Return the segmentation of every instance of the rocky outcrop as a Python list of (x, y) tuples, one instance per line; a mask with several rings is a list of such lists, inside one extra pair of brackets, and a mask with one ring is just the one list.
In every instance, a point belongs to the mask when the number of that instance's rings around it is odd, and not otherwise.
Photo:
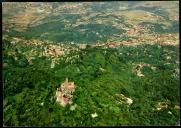
[(137, 64), (133, 67), (132, 72), (138, 76), (141, 77), (145, 75), (141, 72), (141, 70), (144, 66), (145, 67), (150, 67), (154, 72), (156, 69), (157, 68), (150, 65), (151, 64), (139, 63), (141, 64)]
[(116, 96), (115, 94), (116, 98), (118, 98), (120, 103), (125, 103), (129, 105), (131, 105), (133, 102), (134, 101), (130, 98), (129, 98), (122, 94), (116, 94)]

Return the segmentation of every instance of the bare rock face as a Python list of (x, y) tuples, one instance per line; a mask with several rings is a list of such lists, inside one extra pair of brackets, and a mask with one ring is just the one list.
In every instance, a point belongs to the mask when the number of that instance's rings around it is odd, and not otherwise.
[(125, 103), (129, 105), (130, 105), (134, 102), (133, 101), (132, 99), (127, 97), (122, 94), (116, 94), (116, 96), (119, 100), (120, 103)]
[[(149, 64), (141, 63), (136, 65), (135, 65), (132, 70), (132, 72), (136, 74), (136, 75), (140, 77), (144, 76), (144, 74), (142, 74), (141, 69), (144, 67), (150, 67), (152, 65)], [(152, 67), (152, 70), (155, 70), (155, 67)]]
[(68, 82), (68, 78), (66, 78), (66, 79), (61, 85), (58, 89), (57, 87), (56, 94), (57, 95), (55, 95), (57, 99), (56, 100), (60, 105), (64, 107), (65, 106), (68, 104), (72, 104), (73, 102), (72, 103), (73, 95), (74, 90), (75, 92), (75, 87), (74, 82)]

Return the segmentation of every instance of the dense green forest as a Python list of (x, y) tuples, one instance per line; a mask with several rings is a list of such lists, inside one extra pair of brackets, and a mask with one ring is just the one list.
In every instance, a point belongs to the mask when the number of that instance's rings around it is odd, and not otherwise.
[[(178, 110), (174, 109), (174, 106), (180, 102), (179, 93), (179, 80), (178, 72), (174, 69), (178, 69), (179, 65), (175, 60), (178, 60), (178, 51), (179, 49), (172, 46), (146, 45), (131, 47), (120, 46), (115, 49), (87, 48), (78, 52), (72, 52), (67, 56), (74, 56), (78, 54), (79, 58), (71, 59), (72, 63), (65, 63), (66, 57), (61, 59), (59, 64), (53, 69), (48, 68), (51, 61), (43, 57), (36, 57), (33, 61), (33, 65), (29, 65), (28, 62), (24, 56), (18, 53), (17, 48), (19, 46), (5, 45), (3, 57), (6, 64), (3, 73), (5, 86), (4, 87), (4, 96), (5, 100), (3, 105), (5, 114), (4, 117), (4, 124), (14, 126), (79, 126), (126, 125), (165, 125), (163, 124), (174, 125), (178, 120), (179, 115)], [(63, 107), (56, 103), (54, 97), (56, 88), (59, 87), (66, 77), (75, 82), (77, 88), (74, 95), (73, 104), (77, 104), (77, 108), (73, 111), (70, 110), (70, 105)], [(156, 70), (146, 67), (141, 70), (145, 77), (140, 77), (132, 73), (133, 65), (141, 62), (150, 64), (156, 68)], [(130, 106), (120, 103), (119, 98), (115, 96), (120, 93), (132, 98), (134, 103)], [(158, 102), (166, 102), (169, 108), (158, 111), (156, 109)], [(11, 47), (16, 53), (18, 59), (8, 56), (6, 52)], [(95, 112), (99, 115), (94, 120), (90, 115)], [(170, 56), (172, 60), (166, 60), (166, 56)], [(39, 105), (43, 102), (43, 106)], [(172, 114), (168, 114), (169, 110)], [(167, 62), (170, 64), (165, 64)]]
[[(150, 126), (155, 125), (159, 126), (164, 125), (166, 126), (177, 125), (180, 118), (180, 93), (179, 89), (180, 85), (179, 48), (179, 35), (178, 2), (160, 2), (162, 1), (153, 2), (149, 1), (125, 2), (98, 2), (50, 3), (19, 3), (15, 4), (3, 3), (3, 45), (2, 49), (3, 65), (3, 125), (6, 126), (108, 126)], [(61, 88), (67, 79), (75, 84), (75, 91), (71, 92), (72, 98), (72, 104), (67, 104), (63, 107), (57, 100), (57, 91), (62, 92)], [(61, 93), (65, 99), (65, 94)]]

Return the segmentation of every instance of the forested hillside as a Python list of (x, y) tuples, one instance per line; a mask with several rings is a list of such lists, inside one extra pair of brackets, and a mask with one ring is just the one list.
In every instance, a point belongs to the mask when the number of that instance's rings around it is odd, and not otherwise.
[(46, 3), (42, 2), (32, 3), (2, 3), (3, 36), (3, 126), (94, 126), (153, 125), (178, 125), (180, 117), (180, 94), (179, 89), (180, 85), (179, 53), (179, 8), (178, 1), (155, 1), (128, 2), (125, 1), (121, 2), (64, 2)]

